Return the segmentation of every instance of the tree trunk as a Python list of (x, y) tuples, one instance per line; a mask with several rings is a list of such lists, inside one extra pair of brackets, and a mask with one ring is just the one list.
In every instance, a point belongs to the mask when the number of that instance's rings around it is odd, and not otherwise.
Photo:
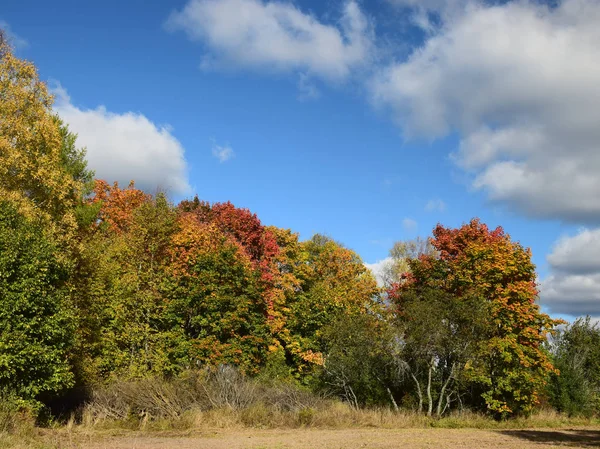
[(415, 383), (417, 388), (417, 392), (419, 400), (419, 406), (418, 410), (420, 414), (421, 413), (423, 409), (423, 397), (419, 381), (418, 380), (414, 375), (415, 374), (411, 373), (411, 376)]
[(442, 406), (446, 389), (453, 378), (454, 377), (455, 363), (453, 363), (451, 369), (450, 373), (448, 377), (444, 383), (440, 392), (440, 396), (438, 401), (436, 413), (438, 417), (441, 416), (442, 412)]
[(394, 409), (397, 413), (399, 410), (399, 408), (397, 404), (389, 387), (385, 387), (387, 391), (393, 406)]
[(357, 398), (351, 386), (350, 386), (346, 384), (344, 385), (345, 395), (346, 397), (351, 404), (354, 409), (358, 410), (359, 407)]
[(433, 357), (429, 365), (428, 374), (427, 394), (428, 400), (428, 409), (427, 416), (432, 416), (433, 408), (433, 402), (431, 392), (432, 375), (434, 360)]
[(376, 378), (379, 382), (386, 390), (388, 394), (393, 407), (396, 412), (400, 409), (399, 408), (388, 385), (381, 380), (377, 375)]

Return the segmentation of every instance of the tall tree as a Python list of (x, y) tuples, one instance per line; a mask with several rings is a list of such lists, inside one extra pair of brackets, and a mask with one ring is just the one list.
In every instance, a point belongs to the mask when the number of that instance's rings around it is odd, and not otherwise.
[(114, 373), (137, 377), (149, 372), (166, 372), (174, 370), (165, 350), (164, 318), (165, 302), (163, 291), (166, 275), (166, 267), (170, 263), (172, 238), (178, 228), (176, 212), (163, 193), (153, 197), (135, 188), (132, 183), (127, 189), (120, 189), (117, 184), (110, 186), (102, 181), (97, 181), (94, 198), (89, 201), (99, 206), (96, 217), (83, 234), (84, 246), (78, 268), (78, 285), (77, 304), (81, 314), (81, 352), (84, 359), (92, 359), (83, 367), (87, 372), (86, 377), (107, 376)]
[(66, 286), (69, 271), (60, 258), (60, 251), (45, 231), (45, 227), (35, 220), (26, 217), (10, 202), (2, 200), (0, 204), (0, 391), (11, 393), (26, 401), (39, 401), (56, 394), (74, 383), (69, 356), (73, 341), (73, 317), (67, 303), (68, 293)]
[(357, 254), (329, 238), (318, 234), (311, 239), (301, 243), (299, 258), (301, 262), (294, 266), (294, 274), (299, 281), (298, 288), (287, 300), (286, 323), (289, 334), (288, 350), (296, 360), (295, 363), (299, 369), (309, 369), (322, 365), (325, 342), (322, 336), (322, 329), (343, 315), (362, 314), (368, 312), (378, 298), (379, 290), (372, 274), (364, 265)]
[(178, 335), (179, 346), (175, 349), (178, 359), (189, 366), (229, 363), (242, 367), (246, 372), (255, 373), (264, 365), (270, 340), (267, 322), (267, 307), (261, 295), (260, 284), (260, 273), (253, 268), (252, 260), (238, 241), (222, 232), (215, 223), (203, 223), (194, 212), (186, 212), (179, 216), (179, 231), (173, 235), (170, 251), (171, 263), (168, 268), (170, 279), (167, 289), (168, 306), (166, 319), (171, 330)]
[(76, 211), (88, 177), (81, 153), (74, 150), (71, 135), (55, 116), (52, 110), (52, 97), (48, 92), (45, 84), (40, 81), (34, 65), (15, 56), (4, 39), (0, 47), (0, 198), (14, 202), (28, 215), (44, 221), (49, 231), (53, 232), (63, 243), (73, 237), (77, 226)]
[(483, 338), (478, 343), (478, 356), (467, 362), (464, 367), (472, 382), (479, 388), (486, 407), (500, 417), (516, 413), (529, 413), (536, 404), (548, 374), (556, 371), (542, 346), (548, 333), (559, 322), (540, 312), (536, 300), (537, 296), (535, 267), (531, 261), (531, 252), (515, 242), (499, 227), (492, 231), (477, 218), (457, 229), (450, 229), (439, 225), (434, 229), (432, 243), (440, 256), (424, 255), (410, 262), (411, 271), (407, 283), (398, 290), (398, 305), (402, 306), (402, 292), (414, 289), (437, 289), (457, 298), (477, 298), (486, 304), (486, 318), (488, 325)]

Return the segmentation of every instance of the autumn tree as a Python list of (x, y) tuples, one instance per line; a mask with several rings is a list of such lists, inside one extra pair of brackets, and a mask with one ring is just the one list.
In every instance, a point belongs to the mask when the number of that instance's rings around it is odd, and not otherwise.
[(493, 230), (475, 219), (456, 230), (439, 225), (434, 229), (432, 243), (439, 255), (424, 255), (410, 262), (411, 271), (407, 283), (394, 292), (399, 310), (401, 314), (405, 292), (437, 289), (459, 300), (476, 297), (485, 304), (487, 326), (474, 356), (463, 365), (465, 374), (479, 391), (487, 409), (499, 416), (530, 412), (537, 403), (548, 374), (555, 370), (542, 346), (548, 334), (558, 322), (539, 311), (539, 306), (535, 303), (537, 296), (535, 267), (531, 261), (531, 252), (512, 240), (500, 227)]
[(321, 330), (343, 315), (362, 314), (368, 312), (378, 298), (379, 290), (372, 274), (364, 265), (357, 254), (329, 238), (318, 234), (311, 239), (300, 244), (298, 257), (299, 263), (288, 265), (298, 280), (298, 286), (295, 292), (287, 298), (286, 323), (289, 334), (288, 352), (293, 355), (297, 368), (310, 370), (323, 364), (323, 351), (326, 345)]
[(172, 262), (167, 269), (170, 276), (166, 293), (168, 302), (165, 318), (178, 346), (174, 350), (181, 365), (190, 367), (204, 365), (233, 364), (239, 366), (246, 372), (257, 373), (259, 368), (264, 365), (270, 339), (267, 321), (268, 305), (261, 294), (261, 273), (255, 269), (252, 258), (237, 239), (223, 232), (216, 223), (204, 223), (194, 212), (185, 212), (179, 216), (179, 231), (173, 235), (169, 251)]
[(89, 177), (82, 152), (74, 149), (74, 138), (55, 116), (52, 110), (53, 97), (48, 93), (46, 85), (40, 81), (34, 65), (15, 56), (5, 40), (0, 44), (0, 155), (0, 199), (11, 201), (30, 217), (34, 216), (44, 221), (48, 231), (53, 232), (60, 241), (65, 242), (72, 238), (77, 227), (76, 210)]
[(78, 268), (78, 286), (77, 303), (81, 313), (81, 325), (78, 331), (81, 335), (81, 353), (83, 358), (90, 361), (83, 366), (87, 371), (86, 377), (105, 377), (115, 373), (135, 377), (142, 376), (149, 372), (166, 372), (173, 369), (165, 348), (167, 336), (163, 331), (165, 303), (163, 292), (167, 266), (170, 262), (170, 252), (172, 237), (178, 228), (176, 212), (163, 193), (153, 197), (138, 189), (132, 184), (122, 190), (116, 183), (112, 186), (97, 180), (94, 194), (89, 203), (98, 206), (96, 217), (82, 233), (85, 247)]
[(73, 271), (77, 265), (80, 242), (76, 235), (79, 212), (83, 210), (84, 196), (88, 192), (92, 174), (87, 167), (84, 150), (76, 147), (76, 138), (52, 111), (53, 100), (44, 83), (40, 81), (34, 64), (16, 57), (0, 32), (0, 201), (2, 205), (2, 223), (0, 305), (5, 322), (2, 326), (4, 344), (0, 354), (2, 362), (2, 387), (27, 400), (43, 400), (72, 385), (74, 378), (71, 365), (75, 362), (72, 356), (77, 309), (73, 301), (74, 284)]

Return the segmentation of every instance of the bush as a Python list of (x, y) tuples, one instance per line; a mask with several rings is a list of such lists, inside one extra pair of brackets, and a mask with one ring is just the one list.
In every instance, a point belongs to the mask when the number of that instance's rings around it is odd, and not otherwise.
[(294, 413), (316, 407), (325, 402), (322, 398), (295, 385), (287, 383), (274, 383), (266, 384), (244, 376), (236, 368), (224, 365), (213, 369), (185, 372), (181, 376), (168, 380), (156, 377), (130, 381), (117, 381), (95, 388), (92, 393), (92, 399), (85, 405), (84, 414), (88, 421), (95, 423), (106, 420), (138, 421), (142, 420), (181, 419), (192, 412), (207, 412), (226, 409), (237, 412), (244, 412), (242, 417), (244, 422), (263, 422), (267, 413)]

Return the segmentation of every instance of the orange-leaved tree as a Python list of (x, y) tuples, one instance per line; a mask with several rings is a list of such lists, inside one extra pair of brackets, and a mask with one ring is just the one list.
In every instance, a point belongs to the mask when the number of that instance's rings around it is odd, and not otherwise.
[(539, 394), (549, 373), (556, 371), (542, 346), (548, 334), (559, 322), (540, 312), (539, 307), (536, 303), (537, 294), (535, 267), (531, 260), (531, 252), (517, 242), (513, 242), (501, 227), (491, 230), (476, 218), (459, 228), (453, 229), (438, 225), (434, 230), (431, 242), (438, 254), (421, 256), (410, 261), (410, 272), (403, 283), (392, 287), (391, 295), (401, 314), (405, 293), (428, 289), (440, 290), (459, 300), (463, 298), (471, 302), (474, 297), (487, 305), (481, 309), (485, 314), (486, 328), (476, 345), (476, 349), (464, 366), (465, 377), (480, 394), (488, 410), (499, 416), (530, 412), (539, 401)]

